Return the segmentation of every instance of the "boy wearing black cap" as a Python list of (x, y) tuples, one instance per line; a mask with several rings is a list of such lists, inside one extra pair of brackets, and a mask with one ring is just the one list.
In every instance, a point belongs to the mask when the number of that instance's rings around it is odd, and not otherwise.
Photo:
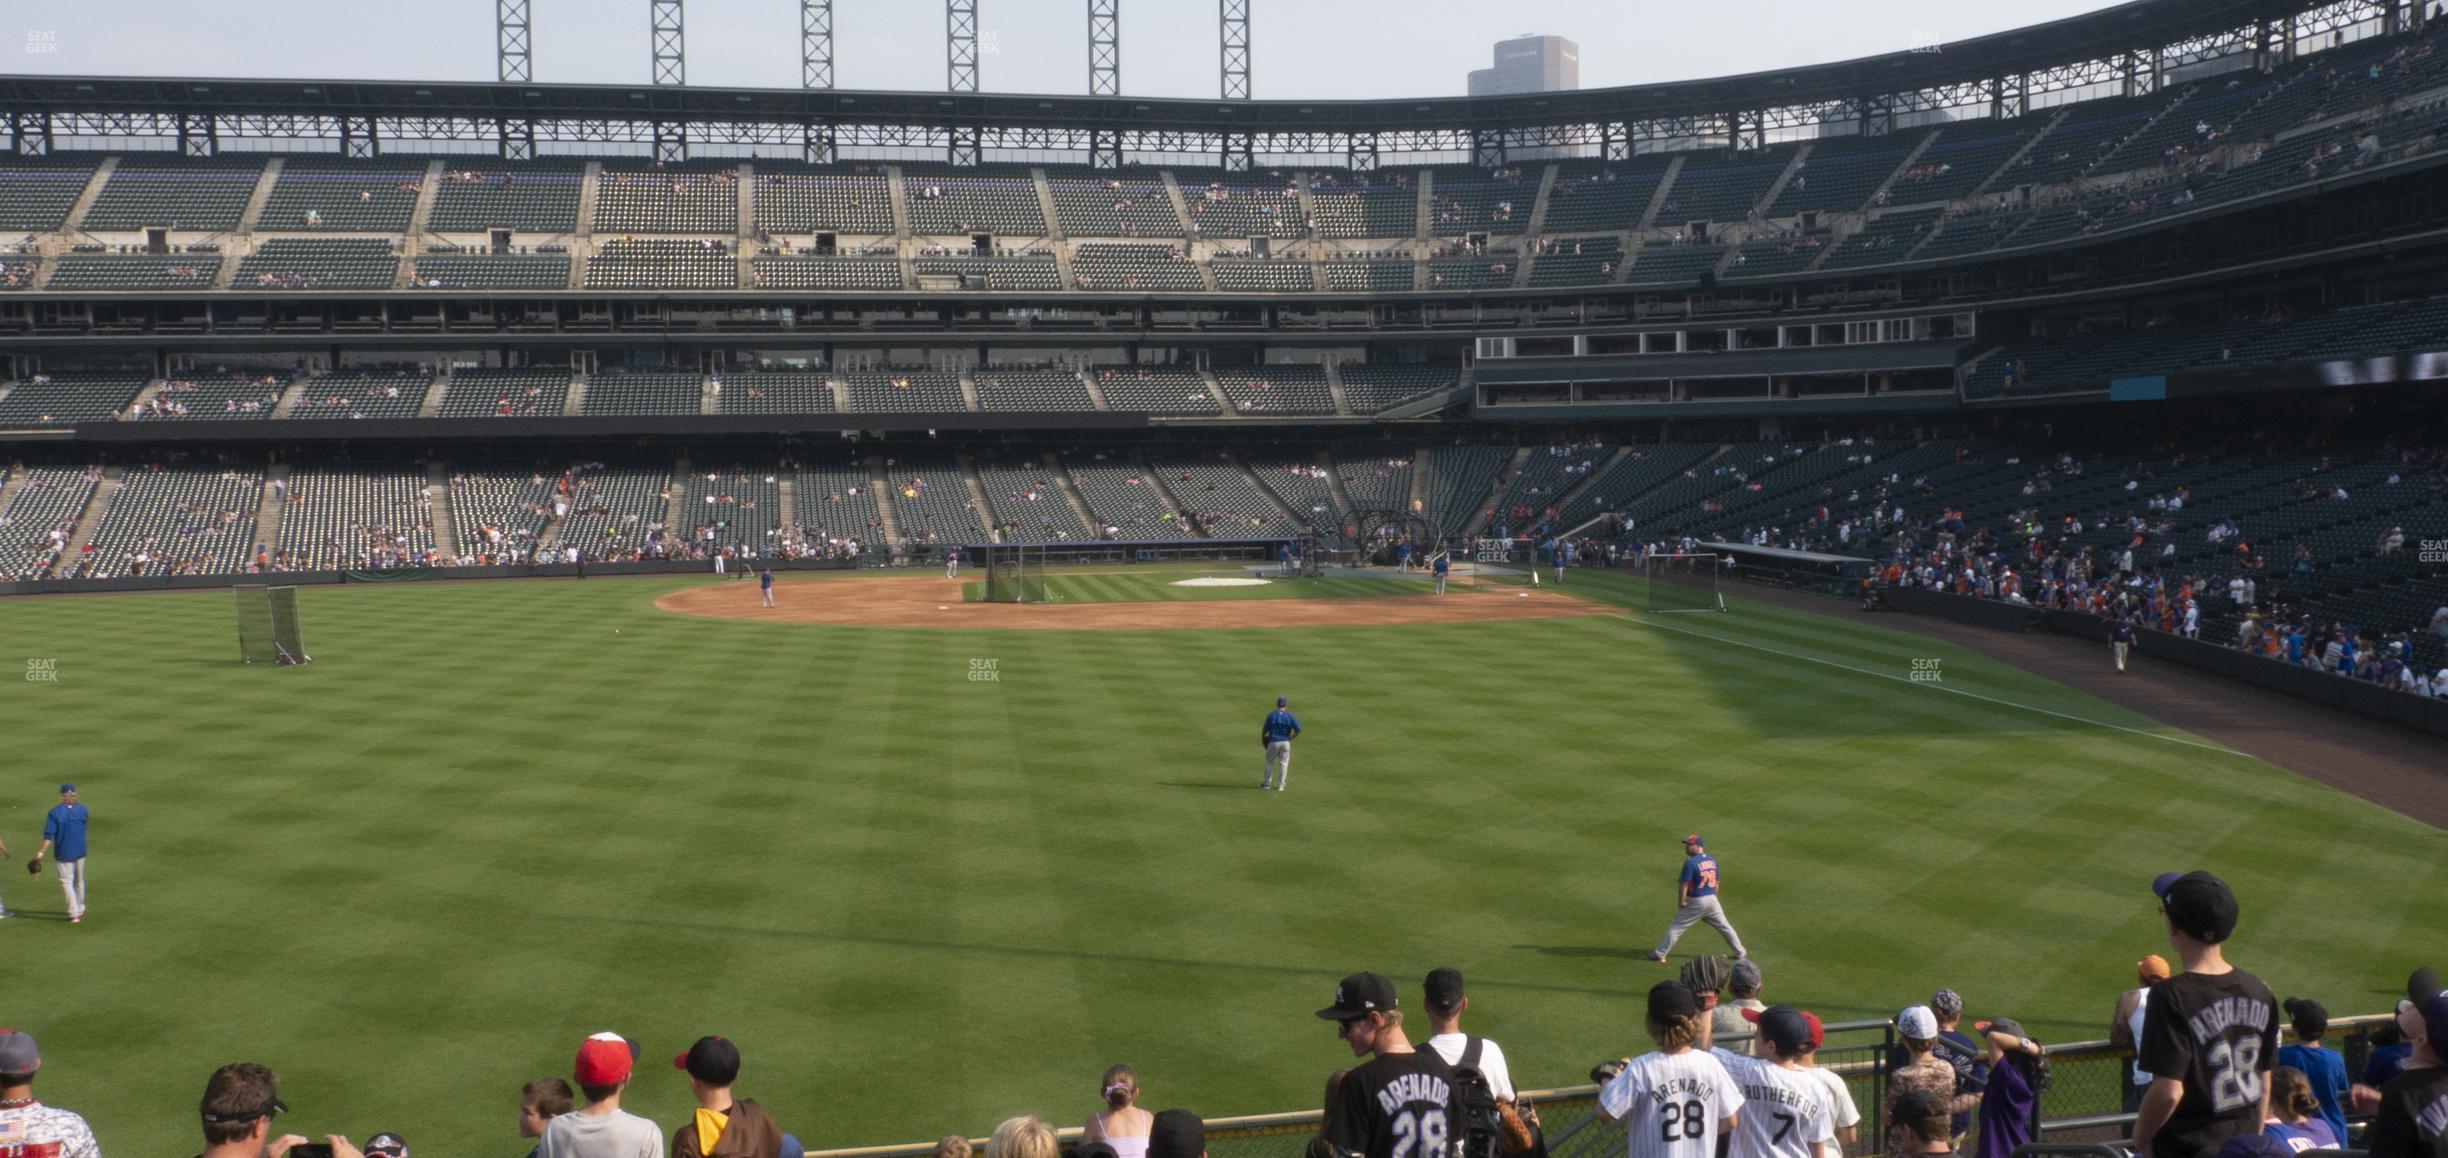
[(2408, 980), (2408, 999), (2398, 1004), (2397, 1026), (2414, 1048), (2404, 1070), (2380, 1089), (2378, 1113), (2365, 1143), (2372, 1158), (2448, 1158), (2448, 994), (2432, 971), (2425, 967)]
[(1349, 1071), (1339, 1091), (1337, 1113), (1330, 1115), (1325, 1139), (1338, 1155), (1372, 1158), (1448, 1158), (1464, 1129), (1463, 1109), (1451, 1067), (1435, 1052), (1414, 1050), (1407, 1040), (1392, 983), (1380, 975), (1364, 972), (1347, 976), (1337, 988), (1333, 1005), (1316, 1012), (1319, 1018), (1336, 1022), (1339, 1034), (1355, 1057), (1374, 1055), (1371, 1060)]
[(1719, 1135), (1733, 1130), (1744, 1099), (1720, 1058), (1699, 1047), (1705, 1040), (1705, 1023), (1698, 998), (1682, 981), (1659, 981), (1648, 993), (1645, 1027), (1658, 1050), (1627, 1061), (1600, 1089), (1598, 1113), (1602, 1122), (1625, 1122), (1629, 1158), (1714, 1158)]
[(673, 1136), (670, 1151), (672, 1158), (778, 1158), (781, 1148), (781, 1133), (772, 1118), (753, 1099), (735, 1099), (730, 1092), (742, 1066), (736, 1045), (717, 1035), (699, 1038), (688, 1051), (674, 1058), (674, 1068), (686, 1071), (697, 1106), (691, 1120), (678, 1127)]
[(2143, 1158), (2208, 1158), (2229, 1138), (2258, 1132), (2267, 1114), (2268, 1076), (2277, 1056), (2278, 1009), (2275, 997), (2259, 978), (2224, 961), (2222, 946), (2233, 934), (2238, 920), (2237, 899), (2225, 883), (2207, 872), (2165, 873), (2152, 884), (2166, 922), (2169, 943), (2181, 959), (2181, 973), (2150, 989), (2136, 1065), (2153, 1077), (2135, 1123), (2134, 1149)]
[(1898, 1158), (1911, 1158), (1922, 1155), (1944, 1155), (1952, 1152), (1951, 1115), (1947, 1101), (1927, 1091), (1913, 1090), (1905, 1092), (1891, 1110), (1889, 1122), (1890, 1140), (1887, 1153)]
[(1756, 1027), (1756, 1056), (1747, 1056), (1717, 1047), (1711, 1051), (1734, 1079), (1747, 1109), (1738, 1116), (1730, 1149), (1731, 1158), (1835, 1158), (1835, 1115), (1824, 1086), (1800, 1062), (1812, 1049), (1810, 1026), (1798, 1010), (1779, 1004), (1758, 1011), (1744, 1010), (1738, 1015)]
[(1460, 1028), (1459, 1019), (1469, 1006), (1461, 972), (1447, 966), (1433, 971), (1426, 977), (1423, 991), (1432, 1034), (1422, 1043), (1453, 1066), (1471, 1065), (1483, 1075), (1498, 1101), (1513, 1102), (1516, 1096), (1504, 1050), (1493, 1040), (1467, 1035)]
[(2330, 1126), (2334, 1137), (2340, 1139), (2347, 1137), (2341, 1100), (2349, 1086), (2344, 1059), (2338, 1052), (2320, 1044), (2328, 1031), (2329, 1015), (2322, 1003), (2306, 998), (2288, 998), (2282, 1003), (2297, 1041), (2278, 1050), (2277, 1065), (2296, 1069), (2305, 1075), (2314, 1098), (2320, 1103), (2319, 1117)]

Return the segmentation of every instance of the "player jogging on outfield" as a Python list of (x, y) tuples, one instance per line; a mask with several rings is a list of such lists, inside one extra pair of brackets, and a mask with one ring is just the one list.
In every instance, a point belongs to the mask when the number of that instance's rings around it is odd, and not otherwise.
[(1623, 1061), (1598, 1092), (1598, 1112), (1601, 1122), (1625, 1124), (1628, 1158), (1713, 1158), (1719, 1135), (1734, 1129), (1745, 1100), (1721, 1060), (1698, 1045), (1704, 1040), (1706, 1019), (1692, 990), (1677, 979), (1659, 982), (1648, 992), (1645, 1029), (1658, 1048), (1654, 1052)]
[(76, 785), (70, 783), (60, 785), (60, 802), (46, 814), (43, 844), (29, 864), (29, 873), (39, 873), (43, 856), (56, 850), (57, 874), (64, 894), (70, 923), (80, 923), (85, 911), (85, 877), (88, 817), (87, 810), (78, 800)]
[(1302, 731), (1297, 719), (1288, 709), (1288, 698), (1278, 697), (1274, 711), (1266, 717), (1262, 726), (1262, 744), (1265, 751), (1265, 771), (1261, 787), (1282, 792), (1288, 787), (1288, 774), (1292, 742)]
[(1747, 955), (1738, 935), (1725, 915), (1718, 897), (1719, 879), (1717, 862), (1706, 851), (1701, 837), (1696, 833), (1684, 838), (1683, 845), (1686, 857), (1677, 882), (1677, 910), (1669, 929), (1648, 959), (1661, 964), (1684, 932), (1694, 924), (1705, 921), (1725, 939), (1737, 960)]
[(2120, 673), (2127, 671), (2128, 656), (2135, 639), (2135, 633), (2131, 621), (2121, 616), (2114, 620), (2110, 629), (2110, 642), (2116, 668)]

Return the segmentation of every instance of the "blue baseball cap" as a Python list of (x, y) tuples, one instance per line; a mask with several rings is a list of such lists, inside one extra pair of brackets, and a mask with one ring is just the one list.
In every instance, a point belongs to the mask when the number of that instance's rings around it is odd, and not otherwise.
[(1288, 699), (1285, 697), (1279, 696), (1275, 703), (1279, 707), (1288, 706)]
[(62, 794), (73, 793), (77, 791), (76, 785), (72, 783), (63, 783), (59, 790)]

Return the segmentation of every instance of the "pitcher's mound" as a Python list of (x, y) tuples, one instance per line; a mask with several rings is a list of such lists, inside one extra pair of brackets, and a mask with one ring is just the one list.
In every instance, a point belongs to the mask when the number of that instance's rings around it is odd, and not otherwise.
[(935, 576), (777, 581), (775, 608), (762, 607), (755, 584), (707, 584), (665, 594), (655, 601), (659, 609), (685, 615), (770, 622), (904, 628), (912, 627), (985, 630), (1131, 630), (1379, 626), (1500, 621), (1602, 616), (1615, 613), (1615, 608), (1550, 592), (1527, 592), (1527, 599), (1495, 598), (1486, 593), (1326, 599), (1267, 599), (1161, 602), (1006, 605), (963, 602), (962, 582)]

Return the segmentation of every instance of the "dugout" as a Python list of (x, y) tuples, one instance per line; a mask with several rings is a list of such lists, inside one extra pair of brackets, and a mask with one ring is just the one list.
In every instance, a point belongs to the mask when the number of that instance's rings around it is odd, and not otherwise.
[(1735, 563), (1728, 571), (1731, 577), (1852, 598), (1861, 595), (1861, 581), (1873, 574), (1878, 563), (1870, 558), (1708, 540), (1695, 549), (1730, 557)]

